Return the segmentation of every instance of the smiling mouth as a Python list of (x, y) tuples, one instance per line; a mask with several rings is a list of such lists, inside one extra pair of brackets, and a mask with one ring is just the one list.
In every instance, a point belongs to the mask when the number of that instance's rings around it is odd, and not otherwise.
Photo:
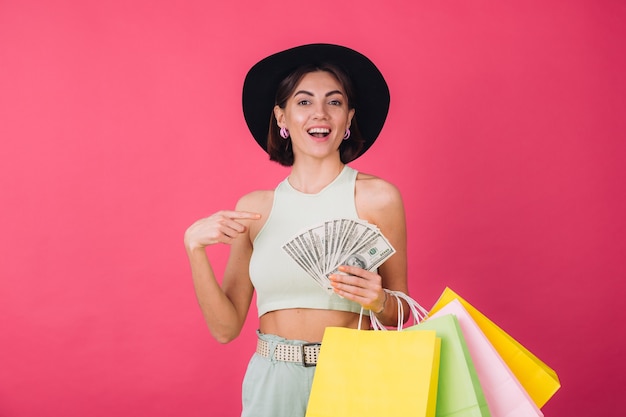
[(308, 134), (317, 138), (323, 138), (329, 135), (330, 133), (330, 129), (324, 128), (312, 128), (307, 131)]

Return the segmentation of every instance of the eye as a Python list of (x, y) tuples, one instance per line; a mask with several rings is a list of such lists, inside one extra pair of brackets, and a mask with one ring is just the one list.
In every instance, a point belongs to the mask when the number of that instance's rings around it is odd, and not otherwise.
[(329, 101), (329, 104), (335, 106), (341, 106), (342, 104), (342, 102), (341, 101), (337, 99), (332, 99), (334, 100)]
[(300, 106), (302, 106), (310, 104), (310, 101), (306, 99), (301, 99), (303, 100), (300, 100), (296, 103)]

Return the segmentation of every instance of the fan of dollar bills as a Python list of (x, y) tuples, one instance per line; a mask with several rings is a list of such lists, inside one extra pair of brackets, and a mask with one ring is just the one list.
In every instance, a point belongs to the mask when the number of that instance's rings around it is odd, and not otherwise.
[(282, 246), (283, 250), (321, 286), (329, 292), (333, 291), (328, 276), (334, 273), (339, 273), (337, 268), (341, 265), (348, 265), (357, 266), (367, 270), (374, 270), (395, 253), (395, 250), (376, 226), (362, 220), (350, 219), (334, 219), (312, 226), (297, 234)]

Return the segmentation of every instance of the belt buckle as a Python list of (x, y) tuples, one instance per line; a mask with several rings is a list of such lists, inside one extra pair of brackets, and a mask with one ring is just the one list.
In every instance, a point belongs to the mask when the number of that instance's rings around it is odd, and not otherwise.
[(305, 367), (312, 367), (316, 366), (317, 363), (307, 363), (306, 360), (305, 347), (316, 346), (321, 346), (321, 343), (317, 342), (314, 342), (310, 343), (304, 343), (301, 345), (301, 349), (302, 365)]

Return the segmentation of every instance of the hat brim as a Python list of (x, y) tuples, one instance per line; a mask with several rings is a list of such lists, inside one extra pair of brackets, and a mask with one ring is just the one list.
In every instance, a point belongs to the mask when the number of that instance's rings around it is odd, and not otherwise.
[(357, 125), (365, 142), (359, 156), (369, 149), (380, 133), (388, 113), (390, 100), (389, 90), (386, 82), (381, 73), (371, 60), (358, 52), (346, 47), (330, 44), (310, 44), (293, 48), (268, 56), (253, 66), (245, 78), (243, 89), (243, 113), (248, 127), (258, 144), (266, 151), (270, 119), (275, 103), (275, 97), (278, 85), (287, 76), (301, 66), (312, 64), (333, 64), (343, 69), (352, 81), (356, 96), (354, 106)]

